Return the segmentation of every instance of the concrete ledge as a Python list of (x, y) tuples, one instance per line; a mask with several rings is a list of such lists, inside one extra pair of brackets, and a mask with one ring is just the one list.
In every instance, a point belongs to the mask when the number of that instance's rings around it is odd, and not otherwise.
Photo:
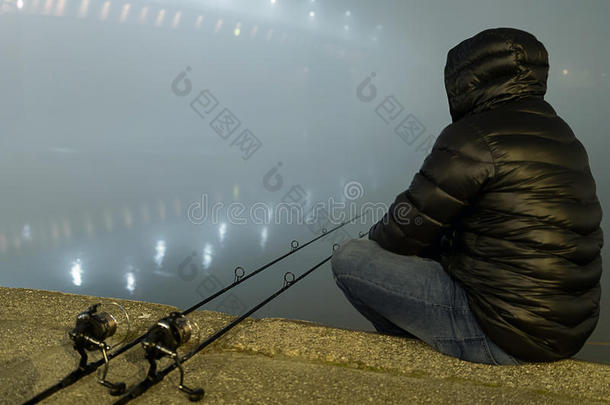
[[(203, 386), (207, 393), (202, 403), (219, 404), (255, 403), (260, 404), (450, 403), (519, 403), (610, 403), (610, 366), (573, 360), (520, 366), (491, 366), (469, 363), (439, 354), (420, 341), (366, 332), (357, 332), (326, 327), (307, 322), (278, 319), (249, 319), (185, 364), (187, 386)], [(54, 292), (0, 287), (0, 403), (14, 404), (23, 402), (69, 373), (77, 364), (78, 356), (72, 349), (66, 333), (73, 325), (76, 314), (96, 302), (109, 302), (113, 300)], [(80, 403), (111, 404), (115, 398), (96, 382), (94, 374), (47, 399), (44, 403)], [(147, 369), (141, 347), (136, 347), (111, 362), (109, 379), (133, 384), (144, 377)], [(157, 319), (177, 308), (162, 305), (116, 299), (131, 313), (134, 333), (142, 333)], [(177, 377), (175, 372), (132, 403), (151, 404), (191, 403), (176, 389)], [(200, 326), (203, 338), (219, 329), (234, 317), (209, 311), (197, 311), (191, 317)], [(189, 350), (194, 343), (185, 346), (182, 352)]]

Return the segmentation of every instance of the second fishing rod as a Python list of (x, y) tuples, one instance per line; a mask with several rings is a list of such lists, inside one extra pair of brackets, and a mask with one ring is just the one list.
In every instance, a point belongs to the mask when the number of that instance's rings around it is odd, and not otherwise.
[[(157, 338), (165, 339), (165, 343), (170, 346), (178, 341), (190, 338), (190, 329), (187, 336), (173, 338), (187, 325), (185, 316), (232, 289), (254, 276), (293, 254), (361, 217), (362, 213), (328, 230), (322, 228), (322, 233), (304, 244), (300, 245), (296, 240), (291, 240), (291, 250), (246, 275), (243, 267), (239, 266), (235, 268), (235, 277), (234, 282), (202, 300), (181, 312), (175, 312), (160, 320), (148, 331), (111, 352), (110, 347), (104, 340), (116, 333), (116, 322), (109, 314), (97, 312), (97, 305), (93, 305), (77, 317), (76, 327), (69, 332), (69, 336), (73, 340), (74, 348), (81, 356), (78, 367), (55, 384), (42, 391), (32, 398), (24, 403), (25, 405), (36, 404), (63, 389), (75, 383), (104, 365), (104, 369), (97, 382), (109, 389), (112, 395), (120, 395), (125, 392), (126, 386), (123, 382), (115, 383), (106, 380), (110, 360), (120, 355), (144, 341), (152, 333), (160, 329), (168, 331), (171, 336), (157, 336)], [(87, 351), (99, 350), (102, 354), (102, 359), (87, 363), (88, 356)]]

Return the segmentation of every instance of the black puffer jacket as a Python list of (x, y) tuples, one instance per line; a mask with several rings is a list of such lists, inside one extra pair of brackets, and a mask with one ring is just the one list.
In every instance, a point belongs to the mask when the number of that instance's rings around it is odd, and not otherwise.
[(499, 28), (484, 31), (464, 41), (449, 51), (445, 71), (445, 82), (453, 123), (444, 129), (407, 190), (398, 196), (383, 219), (371, 228), (369, 238), (395, 253), (435, 258), (466, 288), (470, 305), (482, 328), (494, 342), (516, 357), (528, 361), (550, 361), (570, 357), (579, 350), (596, 325), (599, 315), (602, 233), (600, 226), (602, 213), (585, 149), (570, 128), (544, 99), (549, 65), (546, 49), (531, 34), (515, 29)]

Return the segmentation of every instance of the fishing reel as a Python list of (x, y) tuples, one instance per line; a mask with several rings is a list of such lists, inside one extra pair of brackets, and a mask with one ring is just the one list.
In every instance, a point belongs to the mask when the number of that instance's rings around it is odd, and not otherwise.
[[(98, 382), (105, 387), (109, 388), (111, 395), (120, 395), (125, 392), (126, 387), (125, 383), (112, 383), (106, 379), (109, 365), (108, 352), (118, 344), (112, 345), (108, 344), (106, 340), (115, 335), (118, 325), (122, 322), (118, 322), (115, 316), (106, 311), (98, 311), (102, 303), (98, 303), (91, 306), (77, 316), (75, 327), (67, 333), (74, 344), (74, 348), (81, 356), (79, 363), (78, 369), (84, 372), (87, 367), (88, 351), (94, 351), (99, 350), (102, 354), (104, 361), (104, 367), (100, 376), (98, 374)], [(116, 303), (112, 303), (120, 308), (124, 313), (128, 326), (128, 330), (122, 342), (129, 336), (130, 323), (128, 314), (122, 306)]]
[(143, 347), (146, 353), (146, 357), (150, 366), (147, 377), (152, 381), (160, 380), (163, 377), (157, 374), (157, 361), (164, 357), (168, 357), (174, 361), (176, 366), (180, 372), (180, 381), (178, 385), (179, 390), (187, 394), (190, 401), (198, 401), (202, 399), (205, 391), (201, 388), (192, 389), (184, 385), (184, 372), (177, 349), (189, 341), (193, 333), (192, 323), (183, 315), (178, 312), (172, 312), (168, 316), (161, 319), (149, 329), (147, 335), (142, 342)]

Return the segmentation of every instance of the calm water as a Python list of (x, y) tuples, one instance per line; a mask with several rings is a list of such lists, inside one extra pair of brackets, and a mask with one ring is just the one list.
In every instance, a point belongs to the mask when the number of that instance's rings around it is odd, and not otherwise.
[[(548, 48), (551, 66), (547, 98), (587, 148), (604, 210), (610, 209), (610, 182), (607, 159), (610, 98), (609, 2), (599, 0), (582, 5), (568, 1), (463, 1), (459, 3), (435, 1), (282, 1), (254, 0), (192, 1), (0, 0), (0, 123), (0, 284), (160, 302), (186, 308), (214, 289), (232, 282), (236, 265), (249, 271), (290, 250), (292, 239), (303, 243), (333, 225), (321, 215), (311, 224), (301, 223), (316, 204), (362, 208), (366, 203), (387, 204), (408, 186), (435, 137), (450, 121), (443, 80), (446, 52), (460, 41), (488, 27), (511, 26), (533, 32)], [(340, 327), (371, 330), (370, 324), (350, 307), (334, 283), (328, 263), (256, 314), (260, 317), (284, 317), (309, 320)], [(363, 220), (303, 251), (234, 289), (231, 295), (209, 304), (206, 308), (239, 314), (282, 286), (285, 271), (297, 275), (330, 254), (331, 245), (368, 230), (374, 215)], [(604, 293), (600, 323), (579, 357), (610, 363), (610, 296)], [(286, 214), (279, 209), (282, 202), (297, 202), (303, 210)], [(411, 124), (408, 136), (394, 131), (401, 122)], [(608, 271), (603, 277), (603, 291), (610, 291)], [(604, 217), (604, 231), (609, 234), (608, 221)]]

